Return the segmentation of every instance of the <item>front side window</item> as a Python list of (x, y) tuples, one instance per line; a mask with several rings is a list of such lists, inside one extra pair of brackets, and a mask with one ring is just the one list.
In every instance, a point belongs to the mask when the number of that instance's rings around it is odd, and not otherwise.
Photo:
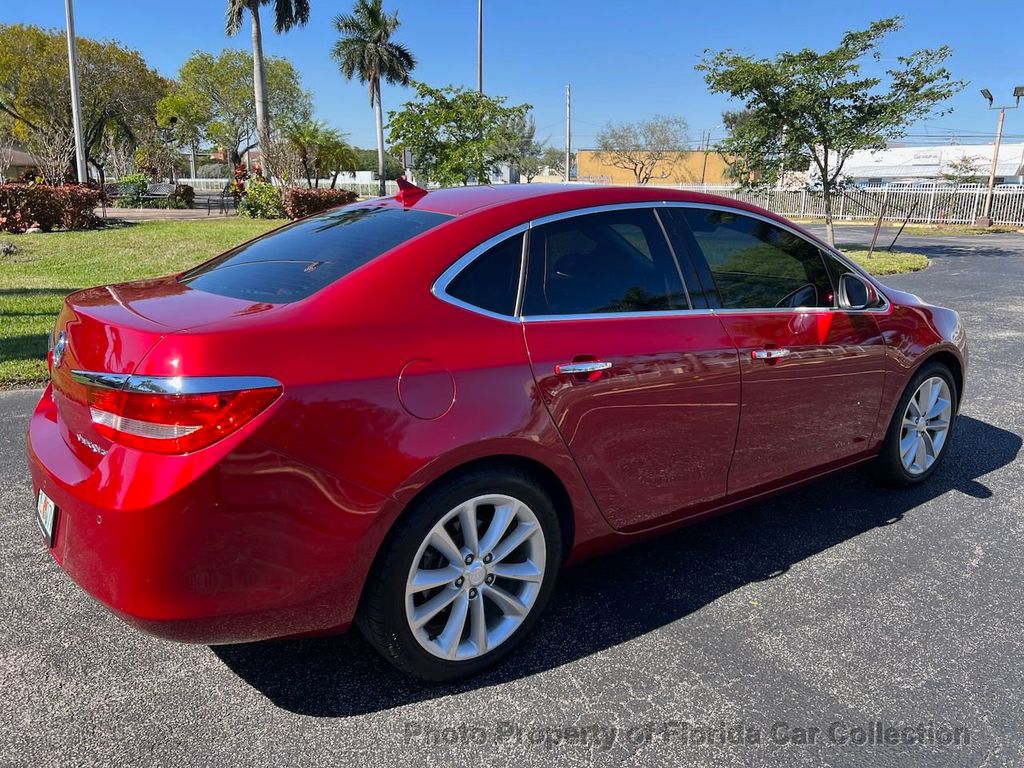
[(474, 260), (448, 284), (446, 291), (449, 295), (466, 303), (501, 315), (514, 316), (520, 276), (524, 234), (518, 234), (507, 239), (489, 249)]
[(304, 299), (395, 247), (449, 220), (447, 215), (375, 205), (363, 205), (339, 208), (296, 222), (236, 248), (183, 274), (178, 280), (194, 289), (255, 302), (286, 303)]
[(673, 257), (652, 209), (626, 209), (570, 217), (533, 228), (530, 235), (527, 283), (522, 313), (527, 316), (662, 311), (689, 308), (685, 290)]
[(809, 307), (832, 307), (834, 298), (832, 284), (818, 248), (803, 238), (771, 223), (735, 212), (700, 208), (686, 208), (684, 216), (705, 258), (718, 291), (722, 307), (734, 309), (763, 309)]

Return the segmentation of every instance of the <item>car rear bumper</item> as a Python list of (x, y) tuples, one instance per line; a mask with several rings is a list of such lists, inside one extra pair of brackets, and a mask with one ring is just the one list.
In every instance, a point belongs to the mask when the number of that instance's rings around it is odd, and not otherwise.
[(243, 642), (282, 636), (345, 630), (351, 623), (373, 551), (365, 545), (385, 498), (345, 484), (305, 466), (299, 466), (246, 435), (201, 471), (157, 473), (143, 463), (120, 460), (112, 451), (93, 469), (86, 468), (68, 445), (47, 388), (31, 419), (28, 436), (28, 462), (36, 495), (41, 488), (58, 506), (52, 556), (78, 585), (124, 620), (156, 636), (185, 642), (208, 643)]

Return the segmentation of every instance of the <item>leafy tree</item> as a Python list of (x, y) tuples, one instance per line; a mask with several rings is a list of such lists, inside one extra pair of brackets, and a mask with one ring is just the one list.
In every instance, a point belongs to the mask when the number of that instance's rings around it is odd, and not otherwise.
[[(11, 120), (15, 137), (26, 146), (46, 146), (48, 152), (53, 149), (53, 142), (58, 140), (67, 154), (66, 163), (71, 168), (74, 149), (65, 149), (62, 137), (72, 133), (71, 103), (66, 40), (63, 32), (24, 25), (0, 25), (0, 113)], [(156, 103), (166, 92), (169, 83), (148, 67), (139, 53), (112, 42), (100, 42), (85, 38), (78, 38), (80, 100), (87, 162), (92, 162), (94, 154), (100, 151), (106, 131), (116, 129), (131, 141), (141, 129), (154, 124)]]
[(597, 135), (598, 155), (602, 161), (615, 167), (627, 170), (634, 174), (637, 184), (649, 183), (659, 165), (688, 147), (688, 125), (682, 118), (658, 115), (650, 120), (630, 123), (610, 123)]
[[(241, 27), (245, 11), (249, 12), (251, 23), (251, 30), (254, 103), (257, 135), (261, 148), (265, 147), (270, 138), (269, 86), (262, 43), (262, 29), (259, 9), (261, 5), (269, 5), (272, 0), (227, 0), (226, 31), (229, 36), (237, 34)], [(308, 21), (310, 9), (309, 0), (273, 0), (274, 10), (274, 28), (277, 33), (284, 33), (296, 26), (304, 26)]]
[(516, 139), (516, 129), (531, 107), (527, 104), (506, 107), (504, 97), (489, 97), (476, 91), (455, 87), (433, 88), (422, 83), (414, 83), (417, 99), (406, 103), (401, 111), (389, 113), (390, 140), (398, 151), (409, 149), (416, 159), (416, 171), (429, 180), (443, 185), (466, 184), (473, 180), (485, 183), (501, 164), (513, 160), (510, 150)]
[(727, 166), (726, 175), (742, 186), (773, 185), (778, 182), (783, 170), (805, 172), (811, 160), (805, 148), (787, 131), (777, 132), (767, 129), (764, 124), (752, 118), (751, 110), (725, 111), (721, 116), (729, 135), (713, 147), (724, 159)]
[(355, 155), (339, 133), (318, 121), (304, 121), (288, 125), (283, 132), (284, 137), (295, 151), (304, 173), (309, 188), (319, 188), (319, 179), (330, 173), (332, 177), (331, 189), (335, 188), (338, 175), (343, 171), (353, 171), (355, 167)]
[[(216, 56), (207, 52), (196, 52), (180, 67), (177, 87), (159, 104), (159, 113), (164, 124), (172, 115), (178, 118), (179, 140), (195, 138), (201, 142), (210, 141), (224, 148), (232, 165), (237, 165), (245, 153), (257, 146), (255, 105), (253, 101), (253, 60), (250, 54), (240, 50), (226, 49)], [(286, 58), (266, 57), (264, 63), (270, 118), (275, 121), (279, 117), (297, 121), (308, 119), (312, 112), (311, 96), (302, 89), (297, 72)]]
[(861, 74), (864, 57), (879, 60), (878, 44), (885, 36), (901, 27), (901, 19), (894, 17), (872, 22), (866, 30), (846, 32), (837, 48), (821, 53), (809, 49), (779, 53), (773, 60), (741, 55), (731, 50), (707, 51), (697, 69), (703, 72), (711, 93), (723, 93), (742, 101), (749, 112), (750, 132), (758, 136), (781, 136), (810, 155), (822, 182), (828, 242), (834, 243), (831, 198), (847, 159), (855, 150), (883, 148), (888, 141), (901, 137), (911, 123), (934, 113), (936, 106), (965, 85), (953, 80), (943, 64), (952, 52), (948, 46), (922, 50), (897, 58), (897, 65), (885, 71), (885, 77)]
[(369, 87), (370, 106), (375, 109), (378, 151), (379, 192), (385, 195), (385, 173), (383, 121), (381, 98), (381, 80), (394, 84), (409, 85), (410, 75), (416, 64), (416, 59), (407, 47), (391, 39), (393, 34), (400, 24), (397, 12), (389, 15), (382, 9), (382, 0), (356, 0), (351, 15), (338, 15), (334, 20), (334, 26), (341, 36), (332, 47), (331, 55), (336, 61), (343, 76), (349, 81), (356, 77)]
[(946, 170), (941, 173), (941, 177), (955, 188), (965, 184), (980, 182), (984, 172), (979, 166), (985, 159), (980, 156), (970, 156), (966, 155), (948, 164)]
[(546, 168), (552, 173), (559, 175), (563, 175), (565, 171), (565, 150), (553, 147), (548, 147), (543, 150), (540, 160), (542, 168)]
[(525, 115), (512, 121), (511, 128), (513, 135), (507, 151), (513, 165), (529, 184), (534, 177), (540, 173), (541, 169), (540, 157), (544, 149), (543, 143), (536, 141), (536, 123), (533, 115)]

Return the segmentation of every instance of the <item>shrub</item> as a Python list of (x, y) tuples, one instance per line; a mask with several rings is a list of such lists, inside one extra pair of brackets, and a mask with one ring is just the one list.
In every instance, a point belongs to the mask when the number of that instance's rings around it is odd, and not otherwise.
[(174, 192), (173, 199), (183, 204), (182, 207), (187, 208), (192, 208), (195, 196), (195, 192), (192, 186), (184, 184), (177, 184)]
[(104, 194), (99, 188), (81, 185), (67, 185), (56, 189), (58, 196), (61, 200), (63, 209), (61, 221), (62, 228), (69, 230), (87, 229), (93, 227), (97, 221), (94, 211), (101, 201)]
[(118, 182), (119, 191), (118, 204), (121, 207), (140, 207), (148, 188), (149, 178), (146, 174), (140, 172), (121, 177)]
[(280, 190), (268, 182), (257, 177), (251, 179), (246, 187), (244, 196), (241, 200), (238, 207), (239, 212), (252, 218), (269, 219), (285, 217), (285, 209)]
[(308, 215), (353, 202), (357, 199), (357, 194), (346, 190), (290, 188), (286, 191), (284, 205), (285, 211), (290, 219), (297, 219)]
[(22, 233), (34, 226), (47, 232), (59, 227), (67, 229), (83, 229), (95, 225), (94, 209), (99, 203), (101, 194), (98, 190), (84, 186), (70, 185), (59, 187), (44, 185), (0, 184), (0, 231)]

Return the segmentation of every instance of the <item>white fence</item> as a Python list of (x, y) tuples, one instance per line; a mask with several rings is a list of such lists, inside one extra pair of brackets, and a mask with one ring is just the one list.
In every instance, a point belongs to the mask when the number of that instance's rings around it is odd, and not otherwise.
[[(891, 185), (883, 187), (848, 188), (833, 194), (832, 209), (834, 218), (842, 220), (875, 220), (884, 207), (883, 221), (901, 222), (909, 217), (909, 222), (936, 224), (972, 224), (982, 214), (987, 191), (984, 186), (975, 185), (956, 188), (940, 187), (912, 187)], [(710, 185), (656, 185), (666, 187), (711, 193), (745, 201), (788, 217), (813, 219), (824, 218), (824, 199), (822, 193), (811, 190), (793, 190), (770, 188), (747, 190), (730, 186)], [(1024, 226), (1024, 185), (1005, 185), (994, 188), (991, 216), (994, 224)], [(224, 178), (198, 179), (180, 178), (179, 183), (191, 185), (199, 193), (220, 192), (230, 180)], [(339, 180), (334, 188), (354, 191), (361, 197), (375, 197), (379, 195), (378, 183), (343, 182)], [(395, 181), (386, 181), (386, 195), (394, 195), (399, 190)], [(331, 188), (330, 179), (320, 179), (320, 189)]]
[[(231, 180), (225, 178), (179, 178), (177, 183), (190, 185), (198, 193), (220, 193)], [(363, 197), (375, 197), (379, 195), (379, 183), (375, 181), (367, 183), (355, 182), (347, 182), (339, 180), (334, 188), (352, 191)], [(396, 181), (386, 181), (386, 195), (396, 195), (398, 190)], [(319, 189), (329, 189), (331, 185), (331, 179), (319, 179)]]
[[(833, 194), (832, 209), (834, 218), (849, 220), (876, 220), (884, 205), (883, 220), (901, 222), (909, 216), (909, 222), (936, 224), (972, 224), (982, 214), (987, 190), (982, 186), (956, 188), (932, 187), (922, 188), (891, 185), (886, 187), (848, 188)], [(824, 195), (811, 190), (759, 189), (747, 190), (726, 186), (700, 185), (677, 185), (672, 188), (705, 192), (742, 200), (792, 218), (824, 218)], [(991, 217), (995, 224), (1024, 226), (1024, 185), (1006, 185), (994, 188)]]

